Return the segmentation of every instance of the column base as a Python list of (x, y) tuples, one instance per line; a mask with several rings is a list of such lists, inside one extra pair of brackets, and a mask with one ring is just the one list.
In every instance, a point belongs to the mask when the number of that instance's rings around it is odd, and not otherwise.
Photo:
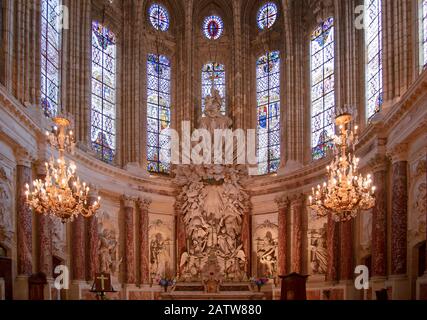
[(133, 174), (139, 177), (145, 178), (149, 178), (150, 176), (146, 169), (145, 171), (139, 163), (127, 163), (124, 168), (124, 170), (128, 171), (128, 172)]
[(391, 275), (386, 282), (386, 288), (389, 292), (388, 293), (388, 298), (391, 300), (410, 300), (411, 298), (410, 282), (408, 277), (406, 276), (408, 275)]
[(427, 300), (427, 271), (423, 276), (418, 278), (416, 282), (416, 299), (419, 300)]
[[(73, 280), (75, 281), (72, 281), (69, 289), (69, 293), (68, 298), (71, 300), (95, 300), (95, 294), (89, 292), (92, 286), (85, 281)], [(92, 294), (93, 298), (90, 298)]]
[(0, 278), (0, 300), (5, 300), (5, 283), (3, 278)]
[(277, 173), (278, 176), (284, 176), (291, 173), (303, 168), (303, 166), (300, 162), (292, 160), (288, 160), (283, 167), (280, 167)]
[(29, 300), (29, 286), (28, 282), (29, 276), (23, 275), (21, 275), (16, 277), (15, 281), (14, 292), (14, 300)]
[(386, 285), (387, 277), (372, 277), (371, 279), (370, 277), (370, 282), (368, 291), (365, 295), (365, 300), (376, 300), (376, 291), (381, 291), (379, 290), (387, 289)]
[(161, 286), (157, 285), (143, 285), (137, 286), (134, 284), (125, 284), (124, 286), (123, 284), (123, 289), (124, 299), (129, 300), (159, 300), (160, 296), (164, 291), (164, 290)]
[(338, 285), (339, 286), (344, 288), (344, 300), (360, 300), (363, 296), (363, 290), (357, 290), (355, 286), (354, 280), (341, 280)]

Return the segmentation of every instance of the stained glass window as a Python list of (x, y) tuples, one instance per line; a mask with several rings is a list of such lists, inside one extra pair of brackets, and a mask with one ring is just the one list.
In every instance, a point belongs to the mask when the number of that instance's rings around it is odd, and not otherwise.
[(216, 63), (208, 63), (203, 66), (202, 73), (202, 113), (204, 112), (205, 104), (205, 98), (209, 95), (211, 95), (212, 89), (218, 90), (220, 95), (223, 99), (223, 103), (221, 108), (221, 112), (225, 115), (226, 111), (226, 103), (225, 99), (226, 95), (226, 86), (225, 69), (224, 65)]
[(422, 0), (420, 6), (421, 4), (420, 11), (421, 20), (420, 23), (421, 45), (421, 64), (424, 69), (427, 64), (427, 0)]
[(208, 39), (216, 40), (220, 38), (222, 34), (224, 29), (223, 22), (221, 18), (213, 15), (213, 16), (206, 17), (203, 24), (203, 31), (205, 35)]
[(148, 85), (147, 88), (147, 149), (148, 171), (155, 173), (170, 173), (171, 151), (171, 140), (169, 131), (171, 120), (171, 67), (169, 59), (163, 55), (149, 54), (147, 62)]
[(92, 148), (100, 159), (108, 163), (112, 163), (114, 159), (116, 150), (116, 40), (115, 36), (109, 29), (97, 22), (93, 22), (92, 27), (92, 92), (91, 115), (91, 134)]
[(334, 77), (335, 71), (335, 63), (334, 52), (335, 48), (334, 39), (334, 19), (331, 17), (319, 25), (314, 31), (311, 36), (311, 97), (311, 126), (312, 134), (311, 138), (312, 154), (313, 159), (317, 160), (325, 157), (327, 153), (333, 146), (333, 138), (335, 127), (334, 123), (335, 103), (335, 81)]
[(42, 107), (46, 116), (51, 117), (55, 116), (57, 113), (60, 100), (60, 64), (61, 32), (59, 24), (59, 12), (60, 0), (42, 0), (41, 3), (41, 101)]
[(365, 34), (366, 40), (367, 63), (366, 68), (366, 92), (367, 114), (368, 119), (372, 118), (376, 113), (380, 111), (383, 101), (383, 94), (382, 89), (383, 85), (382, 72), (382, 9), (381, 11), (382, 0), (366, 0), (367, 9)]
[(167, 31), (169, 27), (169, 15), (167, 9), (162, 6), (158, 4), (154, 4), (150, 7), (149, 12), (149, 18), (152, 25), (156, 30), (165, 31)]
[(274, 24), (276, 22), (278, 11), (276, 4), (272, 3), (268, 3), (263, 6), (260, 9), (258, 13), (257, 21), (258, 23), (258, 27), (262, 30), (271, 28)]
[(280, 145), (281, 141), (280, 126), (280, 53), (277, 51), (269, 52), (262, 56), (257, 61), (257, 70), (256, 74), (257, 78), (257, 146), (258, 168), (258, 173), (262, 175), (275, 172), (278, 170), (280, 162)]

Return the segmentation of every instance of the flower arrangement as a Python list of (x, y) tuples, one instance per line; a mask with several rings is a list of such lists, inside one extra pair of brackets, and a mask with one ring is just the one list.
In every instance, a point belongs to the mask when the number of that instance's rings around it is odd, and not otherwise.
[(169, 278), (165, 277), (159, 277), (157, 280), (157, 282), (160, 286), (164, 288), (165, 292), (167, 292), (168, 287), (173, 286), (176, 284), (176, 280), (174, 279)]
[(250, 279), (250, 281), (253, 285), (257, 286), (259, 292), (261, 289), (264, 285), (268, 283), (269, 279), (264, 277), (260, 278), (256, 278), (254, 277)]

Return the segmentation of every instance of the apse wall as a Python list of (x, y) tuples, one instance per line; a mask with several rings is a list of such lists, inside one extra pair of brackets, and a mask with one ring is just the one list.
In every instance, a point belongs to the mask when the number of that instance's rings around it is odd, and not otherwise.
[[(257, 26), (257, 14), (264, 1), (162, 1), (100, 1), (79, 1), (63, 0), (63, 4), (69, 9), (70, 29), (63, 32), (61, 58), (60, 92), (62, 111), (71, 117), (78, 142), (75, 155), (68, 158), (76, 162), (81, 179), (90, 183), (102, 198), (102, 206), (98, 215), (90, 220), (81, 219), (66, 226), (34, 215), (22, 206), (24, 183), (43, 174), (44, 163), (50, 156), (43, 132), (53, 124), (43, 113), (41, 92), (40, 1), (1, 1), (4, 20), (0, 40), (0, 219), (0, 254), (12, 260), (13, 294), (15, 299), (26, 299), (28, 295), (28, 276), (39, 271), (49, 275), (49, 287), (44, 297), (54, 300), (53, 269), (58, 263), (70, 266), (71, 288), (66, 294), (67, 299), (93, 299), (89, 292), (94, 273), (103, 266), (111, 271), (118, 299), (157, 299), (163, 289), (155, 284), (156, 271), (150, 263), (150, 244), (160, 238), (164, 245), (167, 267), (174, 275), (178, 268), (176, 223), (180, 213), (174, 202), (178, 191), (169, 174), (147, 173), (147, 154), (148, 54), (164, 55), (170, 62), (170, 126), (180, 132), (183, 121), (189, 121), (194, 129), (201, 114), (202, 98), (201, 76), (203, 65), (214, 60), (225, 66), (227, 114), (233, 119), (233, 128), (252, 129), (258, 125), (256, 61), (267, 52), (280, 51), (280, 166), (277, 171), (249, 178), (244, 184), (251, 197), (251, 244), (250, 275), (262, 276), (266, 268), (259, 262), (258, 245), (269, 231), (278, 248), (276, 275), (297, 272), (309, 275), (308, 294), (309, 299), (375, 299), (375, 291), (386, 287), (392, 299), (427, 298), (427, 281), (423, 275), (426, 264), (422, 260), (426, 237), (426, 175), (427, 75), (421, 66), (419, 33), (421, 17), (416, 0), (403, 0), (399, 6), (383, 1), (383, 88), (382, 110), (369, 122), (366, 111), (365, 50), (364, 32), (355, 27), (355, 7), (363, 1), (274, 1), (280, 13), (271, 29), (262, 31)], [(310, 41), (313, 29), (332, 15), (335, 19), (335, 106), (353, 106), (361, 132), (358, 150), (363, 172), (373, 174), (378, 193), (376, 208), (360, 214), (352, 223), (336, 225), (326, 218), (315, 219), (306, 203), (312, 188), (324, 180), (329, 157), (313, 161), (311, 137)], [(100, 161), (91, 143), (91, 27), (94, 20), (102, 22), (115, 35), (117, 48), (116, 83), (116, 155), (111, 163)], [(224, 24), (224, 33), (218, 42), (210, 43), (201, 29), (205, 16), (220, 15)], [(169, 28), (164, 32), (157, 32), (150, 23), (149, 10), (153, 4), (161, 4), (169, 14)], [(354, 287), (354, 268), (358, 265), (368, 265), (371, 277), (371, 289), (358, 292)], [(269, 297), (278, 298), (280, 288), (271, 282)]]

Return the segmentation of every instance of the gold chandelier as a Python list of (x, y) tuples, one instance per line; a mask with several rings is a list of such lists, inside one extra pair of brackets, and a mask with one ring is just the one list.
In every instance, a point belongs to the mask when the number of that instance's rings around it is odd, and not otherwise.
[(51, 147), (58, 149), (59, 155), (57, 161), (52, 156), (49, 162), (45, 163), (46, 171), (46, 178), (33, 181), (33, 190), (30, 190), (30, 186), (26, 183), (26, 192), (27, 202), (37, 214), (51, 215), (60, 218), (63, 223), (70, 222), (77, 218), (80, 214), (87, 218), (95, 214), (100, 207), (100, 197), (93, 199), (90, 195), (90, 189), (85, 182), (81, 183), (79, 178), (76, 174), (77, 167), (73, 162), (67, 163), (64, 157), (64, 151), (73, 152), (75, 144), (75, 140), (72, 131), (65, 132), (70, 125), (69, 120), (62, 117), (57, 117), (53, 119), (55, 125), (51, 132), (46, 132), (47, 139)]
[(355, 146), (357, 143), (357, 125), (352, 131), (352, 117), (350, 113), (343, 110), (341, 114), (337, 115), (336, 120), (336, 124), (339, 128), (340, 134), (334, 137), (334, 159), (327, 168), (328, 176), (328, 181), (312, 189), (312, 194), (309, 198), (310, 207), (316, 212), (319, 217), (327, 216), (330, 211), (334, 220), (338, 222), (348, 221), (356, 217), (359, 211), (371, 209), (375, 204), (375, 186), (371, 186), (373, 182), (370, 173), (365, 177), (357, 171), (360, 159), (355, 156)]

